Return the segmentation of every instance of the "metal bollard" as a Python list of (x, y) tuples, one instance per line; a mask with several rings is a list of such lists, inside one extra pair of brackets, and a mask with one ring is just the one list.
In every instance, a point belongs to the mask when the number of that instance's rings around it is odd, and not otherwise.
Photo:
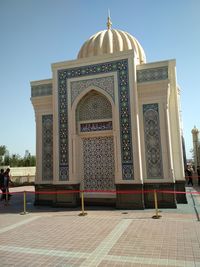
[(151, 217), (154, 219), (158, 219), (162, 217), (162, 216), (158, 214), (158, 208), (157, 193), (155, 189), (154, 192), (154, 196), (155, 210), (156, 214)]
[(82, 190), (81, 195), (81, 204), (82, 212), (78, 215), (80, 216), (84, 216), (88, 214), (84, 211), (84, 193)]
[(26, 191), (23, 192), (24, 199), (23, 208), (24, 208), (23, 212), (20, 213), (20, 215), (25, 215), (29, 212), (26, 211)]

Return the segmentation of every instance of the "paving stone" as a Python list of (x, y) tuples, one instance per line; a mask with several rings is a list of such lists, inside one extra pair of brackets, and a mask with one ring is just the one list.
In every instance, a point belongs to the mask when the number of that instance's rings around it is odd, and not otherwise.
[[(187, 195), (188, 200), (188, 204), (178, 205), (178, 209), (163, 209), (161, 213), (162, 217), (158, 220), (152, 219), (152, 215), (156, 214), (154, 210), (145, 210), (139, 211), (131, 210), (125, 211), (106, 208), (102, 209), (95, 208), (87, 210), (88, 215), (83, 217), (79, 216), (80, 210), (74, 209), (43, 207), (35, 207), (32, 193), (27, 194), (27, 209), (29, 213), (25, 215), (19, 215), (23, 208), (23, 195), (20, 191), (31, 191), (34, 189), (29, 187), (22, 188), (12, 188), (13, 194), (9, 207), (0, 202), (0, 266), (6, 266), (26, 267), (51, 266), (67, 267), (72, 266), (96, 266), (103, 267), (122, 266), (129, 267), (136, 266), (138, 267), (169, 266), (173, 267), (178, 266), (200, 266), (200, 223), (197, 219), (190, 194)], [(195, 201), (197, 209), (199, 209), (199, 196), (195, 196)]]

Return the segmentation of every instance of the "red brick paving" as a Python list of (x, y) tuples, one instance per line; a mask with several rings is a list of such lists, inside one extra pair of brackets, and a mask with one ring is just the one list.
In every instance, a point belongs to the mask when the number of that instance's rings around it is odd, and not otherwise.
[[(180, 205), (177, 209), (167, 210), (163, 209), (161, 214), (162, 218), (158, 220), (153, 220), (151, 216), (155, 214), (154, 210), (134, 211), (127, 211), (127, 214), (119, 210), (88, 210), (88, 215), (84, 217), (78, 216), (80, 212), (79, 210), (44, 208), (33, 207), (31, 195), (28, 200), (30, 204), (26, 206), (30, 213), (22, 216), (20, 212), (23, 206), (23, 202), (20, 195), (14, 195), (9, 206), (5, 206), (0, 202), (0, 266), (32, 267), (45, 266), (82, 266), (117, 267), (121, 266), (130, 267), (135, 266), (139, 267), (170, 266), (200, 267), (200, 223), (197, 218), (190, 199), (189, 204)], [(197, 198), (196, 206), (199, 210), (199, 198)], [(22, 189), (18, 188), (15, 190), (28, 190), (28, 188)]]

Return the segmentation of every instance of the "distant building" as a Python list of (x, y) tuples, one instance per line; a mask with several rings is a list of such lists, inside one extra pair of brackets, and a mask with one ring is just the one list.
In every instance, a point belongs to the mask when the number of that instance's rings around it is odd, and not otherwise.
[[(180, 121), (180, 93), (176, 80), (176, 60), (147, 63), (144, 50), (135, 37), (124, 31), (112, 29), (110, 18), (108, 18), (107, 29), (95, 34), (84, 43), (79, 52), (77, 59), (52, 64), (52, 79), (31, 82), (31, 100), (35, 110), (36, 126), (36, 156), (37, 160), (35, 186), (37, 191), (56, 191), (68, 189), (77, 190), (82, 189), (95, 192), (85, 194), (86, 203), (93, 204), (107, 204), (114, 205), (118, 208), (130, 208), (141, 209), (154, 206), (152, 193), (143, 193), (143, 190), (153, 189), (178, 190), (185, 190), (184, 168)], [(47, 204), (73, 206), (78, 206), (80, 199), (78, 193), (66, 194), (62, 195), (56, 194), (36, 194), (36, 204)], [(176, 198), (175, 194), (159, 194), (159, 207), (176, 207), (176, 201), (185, 202), (185, 196), (181, 195)], [(117, 192), (121, 191), (140, 190), (141, 194), (122, 194)], [(98, 192), (98, 191), (118, 190), (115, 194)]]
[(197, 171), (197, 167), (200, 166), (200, 144), (199, 135), (199, 131), (196, 127), (195, 125), (194, 127), (191, 132), (192, 132), (193, 142), (193, 151), (194, 159), (195, 171)]

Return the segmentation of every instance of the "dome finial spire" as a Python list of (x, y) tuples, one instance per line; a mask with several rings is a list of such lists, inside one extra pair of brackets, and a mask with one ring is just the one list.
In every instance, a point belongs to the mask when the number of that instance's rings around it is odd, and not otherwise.
[(112, 24), (110, 16), (110, 11), (108, 8), (108, 13), (107, 24), (107, 28), (108, 30), (111, 29)]

